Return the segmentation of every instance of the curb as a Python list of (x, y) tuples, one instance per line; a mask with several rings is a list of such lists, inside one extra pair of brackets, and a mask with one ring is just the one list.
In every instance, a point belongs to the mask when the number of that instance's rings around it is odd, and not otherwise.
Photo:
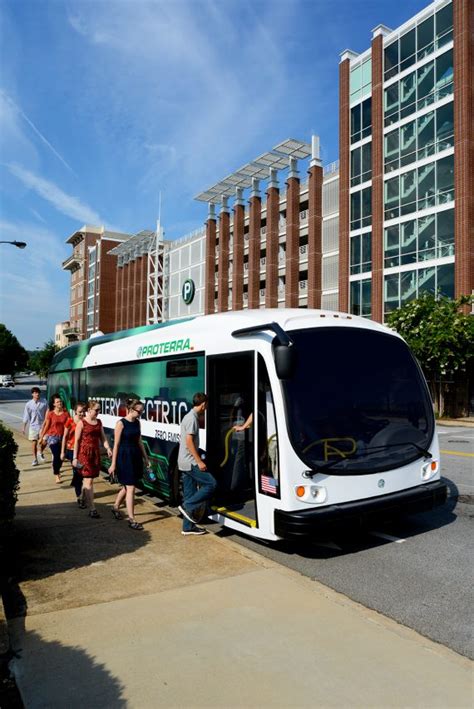
[(474, 419), (470, 418), (471, 419), (435, 419), (436, 426), (459, 427), (474, 428)]

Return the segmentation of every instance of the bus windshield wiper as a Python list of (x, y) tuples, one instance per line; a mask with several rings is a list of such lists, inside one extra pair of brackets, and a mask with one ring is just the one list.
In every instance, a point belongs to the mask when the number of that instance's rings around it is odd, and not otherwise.
[(364, 451), (357, 451), (348, 455), (341, 459), (336, 459), (328, 462), (322, 465), (316, 465), (314, 471), (308, 471), (305, 477), (312, 477), (317, 474), (324, 472), (338, 463), (367, 455), (387, 448), (404, 446), (405, 445), (411, 445), (424, 455), (424, 457), (429, 459), (432, 458), (432, 454), (427, 449), (412, 441), (403, 442), (390, 444), (386, 444), (370, 448)]

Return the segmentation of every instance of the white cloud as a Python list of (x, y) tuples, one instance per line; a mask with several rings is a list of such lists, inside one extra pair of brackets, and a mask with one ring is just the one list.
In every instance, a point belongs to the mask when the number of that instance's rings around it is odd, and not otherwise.
[(53, 183), (16, 164), (12, 163), (7, 166), (11, 173), (15, 176), (27, 187), (33, 190), (40, 196), (54, 206), (56, 210), (83, 224), (84, 223), (100, 225), (104, 222), (100, 215), (89, 206), (81, 202), (79, 198), (67, 194)]
[(16, 114), (22, 117), (24, 121), (28, 124), (33, 131), (55, 156), (67, 169), (75, 175), (74, 171), (71, 167), (46, 138), (19, 106), (15, 103), (11, 97), (2, 90), (0, 90), (0, 96), (3, 102), (9, 105)]
[(243, 151), (250, 157), (268, 134), (268, 129), (280, 109), (290, 82), (285, 65), (281, 40), (294, 12), (291, 2), (261, 3), (256, 11), (251, 3), (244, 2), (236, 13), (236, 5), (200, 0), (200, 2), (160, 2), (80, 4), (69, 18), (70, 25), (90, 47), (85, 60), (89, 62), (87, 93), (81, 98), (92, 105), (102, 98), (107, 85), (113, 84), (114, 92), (107, 91), (107, 103), (91, 117), (99, 134), (118, 143), (130, 169), (140, 169), (141, 177), (135, 189), (149, 198), (164, 186), (178, 200), (205, 187), (207, 180), (218, 179), (240, 164)]
[(31, 207), (30, 206), (29, 210), (36, 218), (39, 221), (46, 224), (46, 220), (38, 213), (39, 212)]

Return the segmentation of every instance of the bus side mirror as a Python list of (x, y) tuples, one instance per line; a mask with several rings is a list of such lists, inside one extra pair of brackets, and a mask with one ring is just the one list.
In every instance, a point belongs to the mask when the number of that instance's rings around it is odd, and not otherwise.
[(296, 352), (294, 346), (280, 345), (276, 345), (274, 348), (274, 355), (276, 371), (278, 378), (282, 380), (290, 379), (293, 375), (296, 363)]

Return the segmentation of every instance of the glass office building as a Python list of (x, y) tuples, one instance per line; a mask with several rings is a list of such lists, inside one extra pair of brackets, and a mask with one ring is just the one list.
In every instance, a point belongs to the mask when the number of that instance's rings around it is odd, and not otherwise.
[(462, 0), (454, 2), (444, 0), (433, 3), (396, 30), (380, 25), (374, 29), (371, 48), (359, 55), (347, 50), (341, 54), (340, 75), (340, 309), (381, 321), (390, 312), (427, 291), (453, 297), (472, 292), (473, 285), (473, 209), (472, 64), (472, 23), (473, 3)]

